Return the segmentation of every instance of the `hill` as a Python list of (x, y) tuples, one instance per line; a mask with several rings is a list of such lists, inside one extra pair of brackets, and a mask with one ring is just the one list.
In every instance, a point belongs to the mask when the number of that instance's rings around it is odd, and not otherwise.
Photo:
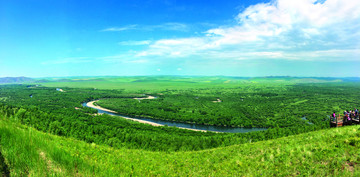
[(0, 173), (5, 176), (9, 173), (14, 176), (137, 176), (262, 176), (359, 176), (360, 162), (359, 154), (360, 140), (360, 126), (352, 126), (323, 130), (292, 136), (276, 139), (245, 144), (199, 151), (179, 152), (155, 152), (138, 149), (114, 148), (62, 137), (40, 132), (34, 129), (9, 120), (4, 115), (0, 115), (0, 140), (1, 154)]
[(25, 77), (4, 77), (0, 78), (0, 84), (16, 83), (32, 82), (35, 81), (31, 78)]

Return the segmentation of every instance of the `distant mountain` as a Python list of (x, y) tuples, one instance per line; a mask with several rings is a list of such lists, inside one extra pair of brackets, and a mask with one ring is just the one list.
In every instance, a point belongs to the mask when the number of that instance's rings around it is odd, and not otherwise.
[(2, 77), (4, 78), (0, 78), (0, 84), (15, 83), (33, 82), (34, 80), (30, 78), (26, 77)]

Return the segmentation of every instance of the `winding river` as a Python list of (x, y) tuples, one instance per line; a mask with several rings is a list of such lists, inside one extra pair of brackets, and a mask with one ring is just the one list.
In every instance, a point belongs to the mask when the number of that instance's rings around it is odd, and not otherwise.
[(155, 126), (163, 126), (165, 125), (170, 126), (174, 126), (180, 128), (198, 131), (211, 131), (215, 132), (234, 133), (243, 133), (255, 131), (260, 131), (267, 130), (267, 128), (249, 128), (229, 127), (220, 126), (208, 125), (202, 125), (198, 124), (184, 123), (180, 122), (163, 120), (148, 118), (139, 118), (131, 117), (119, 114), (114, 111), (99, 107), (100, 106), (95, 106), (92, 104), (94, 101), (90, 102), (88, 102), (81, 104), (85, 107), (89, 107), (98, 110), (98, 113), (103, 113), (115, 116), (118, 116), (127, 119), (129, 119), (140, 122), (145, 123), (151, 124)]

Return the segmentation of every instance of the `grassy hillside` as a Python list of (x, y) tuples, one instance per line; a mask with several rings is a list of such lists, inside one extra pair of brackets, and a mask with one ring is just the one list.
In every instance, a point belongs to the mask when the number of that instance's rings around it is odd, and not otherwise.
[(324, 176), (328, 175), (353, 176), (359, 176), (360, 160), (360, 126), (352, 126), (334, 129), (329, 129), (271, 140), (258, 142), (200, 151), (178, 152), (153, 152), (144, 150), (128, 149), (118, 149), (84, 142), (72, 139), (60, 137), (37, 131), (32, 128), (9, 121), (0, 115), (0, 144), (2, 157), (0, 159), (5, 159), (5, 164), (0, 163), (0, 168), (2, 175), (9, 171), (11, 176), (44, 176), (48, 175), (65, 176), (127, 176), (131, 175), (140, 176), (244, 176), (292, 176), (299, 175)]

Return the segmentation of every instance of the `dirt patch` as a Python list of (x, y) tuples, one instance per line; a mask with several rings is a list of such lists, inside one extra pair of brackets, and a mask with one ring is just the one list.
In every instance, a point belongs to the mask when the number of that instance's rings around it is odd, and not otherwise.
[(151, 96), (147, 96), (149, 97), (141, 98), (132, 98), (138, 100), (140, 103), (141, 100), (150, 99), (155, 99), (157, 97)]
[(355, 167), (353, 167), (357, 164), (354, 162), (347, 161), (345, 164), (345, 169), (346, 169), (351, 172), (354, 172)]
[(45, 161), (47, 165), (47, 169), (48, 171), (52, 171), (60, 173), (62, 172), (61, 168), (57, 168), (50, 159), (47, 158), (45, 152), (41, 151), (39, 154), (40, 158)]
[(211, 101), (215, 103), (222, 102), (222, 100), (218, 99), (215, 101)]

